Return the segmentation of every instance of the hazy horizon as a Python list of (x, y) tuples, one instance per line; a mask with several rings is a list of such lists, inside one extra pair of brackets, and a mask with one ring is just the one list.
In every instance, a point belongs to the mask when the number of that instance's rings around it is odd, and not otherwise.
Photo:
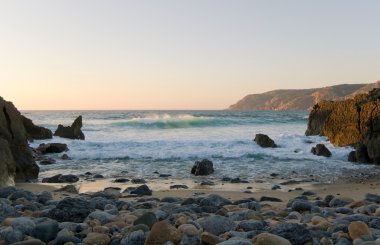
[(355, 1), (351, 0), (293, 1), (228, 1), (224, 0), (164, 1), (78, 1), (70, 0), (63, 2), (40, 0), (35, 1), (15, 0), (0, 3), (0, 71), (1, 97), (12, 102), (21, 110), (222, 110), (249, 94), (261, 93), (277, 89), (303, 89), (330, 86), (339, 84), (370, 83), (379, 80), (380, 27), (377, 17), (380, 2), (375, 0)]

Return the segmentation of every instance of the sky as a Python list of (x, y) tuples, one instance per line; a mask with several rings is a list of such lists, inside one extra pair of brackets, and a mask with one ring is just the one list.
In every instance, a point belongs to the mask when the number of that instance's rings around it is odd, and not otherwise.
[(128, 110), (171, 109), (224, 109), (246, 95), (277, 89), (321, 87), (344, 83), (370, 83), (380, 79), (380, 21), (378, 17), (380, 0), (264, 0), (119, 0), (67, 0), (63, 1), (39, 0), (0, 0), (0, 96), (14, 103), (19, 110), (43, 110), (124, 109)]

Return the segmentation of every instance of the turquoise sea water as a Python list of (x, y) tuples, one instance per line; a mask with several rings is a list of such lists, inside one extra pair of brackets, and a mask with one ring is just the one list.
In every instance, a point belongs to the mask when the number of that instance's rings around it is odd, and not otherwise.
[[(194, 161), (207, 158), (213, 161), (216, 171), (215, 176), (241, 177), (251, 180), (268, 177), (272, 173), (280, 173), (284, 176), (308, 177), (312, 175), (325, 181), (329, 181), (352, 170), (368, 170), (373, 166), (350, 163), (346, 161), (350, 148), (335, 148), (323, 137), (309, 137), (303, 136), (307, 126), (308, 111), (297, 112), (271, 111), (244, 112), (234, 111), (23, 111), (25, 115), (33, 120), (35, 124), (42, 125), (54, 131), (58, 124), (70, 125), (77, 116), (83, 115), (83, 131), (86, 137), (85, 141), (63, 139), (55, 136), (52, 140), (33, 141), (32, 146), (37, 146), (41, 143), (54, 142), (66, 143), (70, 150), (67, 154), (73, 159), (66, 161), (60, 160), (60, 153), (52, 156), (57, 160), (56, 164), (41, 167), (40, 177), (50, 176), (57, 173), (65, 173), (82, 174), (88, 171), (101, 174), (107, 177), (119, 176), (122, 171), (127, 171), (126, 177), (157, 178), (156, 172), (170, 174), (175, 178), (191, 178), (190, 171)], [(279, 147), (274, 149), (264, 149), (258, 146), (253, 140), (256, 133), (264, 133), (273, 138)], [(325, 143), (332, 152), (331, 159), (312, 155), (309, 150), (318, 143)]]

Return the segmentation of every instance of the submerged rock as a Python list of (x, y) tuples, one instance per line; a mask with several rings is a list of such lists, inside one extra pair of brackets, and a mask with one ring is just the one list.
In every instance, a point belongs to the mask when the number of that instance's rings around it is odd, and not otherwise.
[(330, 157), (331, 155), (331, 153), (327, 147), (323, 144), (318, 144), (314, 147), (312, 147), (311, 152), (312, 153), (315, 155), (320, 156)]
[(264, 148), (273, 148), (277, 147), (277, 146), (273, 140), (268, 136), (264, 134), (256, 134), (254, 140), (258, 145)]
[(77, 117), (71, 126), (66, 126), (66, 127), (60, 124), (56, 130), (54, 134), (54, 136), (58, 136), (63, 138), (76, 139), (84, 140), (86, 138), (81, 130), (82, 126), (82, 116)]
[(193, 174), (197, 176), (200, 175), (208, 175), (214, 173), (213, 162), (207, 159), (203, 159), (202, 161), (196, 161), (191, 170), (191, 174)]
[(49, 144), (41, 143), (36, 150), (38, 152), (42, 154), (55, 153), (60, 153), (69, 150), (66, 144), (60, 143), (47, 143)]

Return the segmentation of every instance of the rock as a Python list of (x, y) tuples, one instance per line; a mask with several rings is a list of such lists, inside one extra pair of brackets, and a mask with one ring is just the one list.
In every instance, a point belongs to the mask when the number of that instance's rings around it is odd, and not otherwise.
[(20, 217), (12, 220), (12, 228), (21, 232), (26, 235), (30, 235), (34, 227), (35, 227), (35, 223), (29, 218), (25, 217)]
[(35, 238), (39, 239), (47, 243), (48, 242), (53, 240), (56, 238), (59, 228), (58, 222), (54, 220), (47, 220), (36, 225), (32, 231), (31, 235)]
[(79, 192), (78, 191), (74, 185), (67, 185), (59, 189), (53, 191), (56, 192), (66, 192), (74, 194), (79, 194)]
[(329, 201), (329, 206), (332, 207), (342, 207), (349, 204), (353, 202), (353, 199), (349, 198), (346, 198), (342, 197), (340, 198), (335, 198), (331, 199), (330, 203)]
[[(368, 155), (369, 162), (380, 164), (380, 139), (379, 135), (380, 129), (380, 106), (379, 108), (380, 89), (372, 89), (368, 94), (362, 94), (358, 95), (353, 99), (349, 99), (342, 101), (322, 101), (315, 105), (309, 116), (308, 128), (305, 135), (323, 135), (328, 137), (331, 143), (337, 146), (353, 146), (357, 145), (361, 148), (360, 151), (356, 151), (356, 156), (361, 155), (363, 160), (367, 161), (366, 155)], [(359, 163), (362, 160), (356, 159)]]
[(254, 140), (258, 145), (264, 148), (276, 148), (277, 146), (273, 140), (268, 136), (264, 134), (256, 134)]
[(11, 102), (7, 102), (0, 96), (0, 163), (0, 187), (3, 186), (14, 185), (15, 181), (22, 182), (34, 181), (38, 178), (39, 168), (34, 160), (32, 151), (28, 144), (28, 134), (23, 124), (21, 115), (20, 113)]
[(91, 220), (94, 219), (100, 221), (101, 225), (104, 225), (109, 222), (116, 216), (103, 211), (98, 211), (98, 210), (89, 214), (87, 218)]
[(111, 241), (108, 235), (100, 233), (99, 233), (92, 232), (88, 233), (85, 239), (83, 239), (84, 244), (89, 245), (95, 245), (93, 244), (100, 245), (108, 245), (110, 242)]
[(380, 195), (373, 194), (369, 193), (368, 192), (365, 196), (365, 200), (370, 202), (374, 202), (379, 204), (380, 202)]
[(306, 201), (298, 200), (297, 200), (293, 202), (291, 206), (292, 210), (299, 212), (308, 211), (310, 211), (312, 207), (312, 204)]
[(348, 159), (346, 159), (350, 162), (357, 162), (356, 153), (355, 151), (351, 151), (348, 156)]
[(320, 156), (330, 157), (331, 156), (331, 152), (328, 149), (324, 144), (318, 144), (314, 147), (312, 147), (311, 152), (312, 153), (315, 155)]
[(11, 202), (9, 200), (5, 199), (0, 199), (0, 224), (5, 218), (10, 217), (14, 217), (16, 216), (16, 212), (15, 208), (11, 206)]
[(51, 193), (47, 191), (44, 191), (38, 194), (37, 195), (37, 199), (36, 201), (42, 204), (46, 204), (48, 201), (52, 200), (53, 197)]
[(117, 178), (117, 180), (116, 178), (114, 182), (117, 183), (126, 183), (130, 181), (129, 179), (125, 178)]
[(210, 160), (204, 159), (201, 161), (196, 161), (191, 170), (191, 174), (193, 174), (197, 176), (200, 175), (208, 175), (213, 173), (214, 171), (213, 164)]
[(371, 161), (369, 157), (368, 152), (367, 146), (362, 143), (360, 143), (356, 146), (355, 157), (356, 162), (365, 163), (370, 163)]
[(217, 194), (210, 194), (210, 195), (206, 197), (201, 200), (199, 205), (202, 206), (211, 206), (222, 207), (222, 206), (231, 204), (233, 203), (229, 200)]
[(127, 236), (122, 239), (120, 243), (120, 245), (144, 245), (145, 241), (147, 237), (147, 233), (141, 230), (138, 230), (131, 233)]
[(277, 235), (286, 239), (293, 245), (303, 245), (309, 242), (312, 244), (312, 235), (310, 231), (303, 226), (298, 224), (292, 223), (283, 223), (278, 225), (277, 225), (270, 230), (270, 233)]
[(229, 219), (223, 216), (215, 215), (216, 216), (211, 216), (206, 218), (203, 225), (204, 231), (210, 232), (210, 233), (218, 236), (219, 235), (223, 233), (234, 229), (234, 223)]
[(282, 200), (278, 198), (274, 197), (263, 196), (260, 198), (260, 202), (268, 201), (271, 202), (282, 202)]
[(8, 228), (2, 229), (0, 231), (0, 239), (5, 240), (6, 244), (11, 244), (22, 241), (24, 237), (24, 236), (21, 231), (15, 230), (11, 227), (6, 227)]
[(152, 190), (150, 190), (148, 186), (144, 184), (145, 185), (142, 185), (136, 188), (135, 190), (131, 191), (131, 194), (142, 195), (152, 195)]
[(178, 229), (180, 231), (184, 234), (188, 236), (195, 236), (199, 235), (198, 229), (192, 224), (183, 224), (179, 226)]
[(54, 134), (54, 136), (58, 136), (63, 138), (76, 139), (84, 140), (86, 138), (81, 130), (82, 126), (82, 116), (78, 116), (80, 117), (76, 118), (72, 125), (66, 127), (60, 124), (56, 130)]
[(55, 220), (59, 222), (71, 222), (82, 223), (89, 214), (94, 211), (93, 209), (89, 207), (89, 202), (79, 198), (65, 198), (57, 204), (57, 206), (49, 211), (48, 216), (50, 218)]
[(11, 244), (13, 245), (44, 245), (47, 243), (40, 241), (42, 240), (36, 239), (29, 239), (27, 240), (14, 243)]
[(74, 183), (80, 180), (79, 179), (77, 176), (69, 174), (70, 175), (66, 175), (58, 174), (56, 175), (51, 177), (45, 178), (43, 178), (42, 182), (45, 183)]
[(42, 154), (55, 153), (60, 153), (69, 150), (67, 146), (67, 144), (59, 143), (47, 143), (49, 144), (41, 143), (36, 149), (36, 151)]
[(371, 232), (368, 227), (364, 222), (360, 221), (354, 221), (349, 224), (348, 229), (349, 236), (350, 236), (352, 240), (359, 239), (363, 237), (364, 236), (371, 236)]
[(190, 188), (186, 185), (172, 185), (171, 184), (170, 189), (187, 189)]
[(147, 182), (143, 179), (139, 178), (135, 178), (130, 181), (134, 184), (144, 184)]
[(135, 225), (142, 224), (146, 225), (151, 229), (154, 224), (158, 221), (154, 213), (150, 212), (147, 212), (138, 218), (132, 223)]
[(48, 165), (55, 164), (56, 162), (54, 159), (50, 158), (45, 158), (39, 161), (40, 165)]
[(204, 244), (213, 245), (223, 242), (223, 240), (219, 237), (215, 235), (208, 232), (203, 232), (201, 235), (201, 239), (203, 243)]
[(240, 230), (240, 229), (246, 232), (256, 230), (263, 230), (265, 226), (265, 225), (262, 221), (252, 220), (243, 220), (237, 225), (236, 230)]
[(67, 154), (63, 154), (60, 158), (63, 160), (70, 160), (71, 159)]
[(250, 241), (246, 239), (239, 238), (233, 239), (235, 238), (232, 238), (228, 240), (217, 244), (222, 245), (252, 245), (251, 241)]
[(26, 118), (25, 116), (21, 115), (22, 122), (25, 129), (28, 135), (28, 139), (30, 140), (34, 140), (34, 139), (38, 140), (47, 139), (52, 139), (53, 133), (52, 135), (52, 131), (46, 128), (34, 125), (34, 124), (31, 119)]
[(252, 240), (255, 245), (292, 245), (289, 240), (288, 240), (284, 238), (283, 237), (268, 233), (261, 233), (253, 238), (253, 240)]
[(161, 221), (154, 224), (145, 242), (145, 245), (160, 245), (168, 241), (170, 241), (174, 243), (175, 244), (179, 243), (181, 239), (181, 232), (179, 231), (173, 226), (162, 221)]

